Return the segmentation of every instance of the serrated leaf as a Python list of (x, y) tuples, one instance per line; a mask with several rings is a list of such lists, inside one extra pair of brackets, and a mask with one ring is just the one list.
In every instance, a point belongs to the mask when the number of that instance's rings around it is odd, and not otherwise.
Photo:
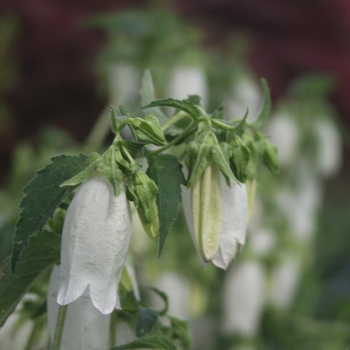
[[(149, 104), (156, 99), (155, 94), (154, 88), (153, 81), (150, 71), (147, 69), (144, 73), (141, 82), (141, 87), (140, 91), (141, 101), (142, 105), (147, 105)], [(149, 110), (148, 113), (154, 115), (158, 120), (160, 125), (164, 124), (168, 121), (167, 117), (159, 107), (154, 107)]]
[(25, 195), (22, 200), (20, 206), (22, 210), (17, 224), (13, 243), (13, 247), (11, 259), (11, 269), (14, 272), (23, 249), (28, 243), (29, 238), (37, 232), (42, 230), (48, 219), (51, 218), (56, 208), (64, 198), (72, 192), (73, 187), (59, 187), (63, 182), (71, 178), (83, 170), (88, 166), (87, 161), (88, 157), (83, 154), (76, 156), (72, 156), (64, 155), (52, 158), (52, 162), (43, 169), (38, 171), (36, 176), (26, 187), (23, 191)]
[(144, 337), (152, 330), (158, 319), (158, 317), (157, 313), (150, 309), (146, 308), (140, 306), (138, 315), (137, 319), (136, 330), (136, 336), (139, 338)]
[(10, 265), (6, 265), (3, 271), (4, 275), (0, 278), (0, 327), (3, 325), (7, 318), (12, 312), (25, 293), (39, 275), (46, 269), (54, 263), (59, 262), (60, 256), (61, 237), (51, 232), (46, 231), (40, 232), (30, 238), (29, 243), (23, 250), (23, 252), (18, 262), (15, 274), (11, 273)]
[(163, 336), (153, 335), (152, 336), (148, 336), (143, 338), (143, 339), (133, 341), (133, 342), (116, 347), (110, 350), (115, 350), (138, 349), (146, 349), (169, 350), (176, 350), (178, 349), (176, 345), (167, 337)]
[(270, 91), (269, 88), (267, 81), (265, 79), (261, 79), (261, 82), (263, 90), (263, 104), (261, 109), (257, 118), (252, 124), (254, 127), (258, 128), (262, 126), (266, 121), (270, 113), (271, 107)]
[(173, 331), (173, 337), (180, 340), (181, 344), (185, 347), (187, 348), (191, 348), (193, 340), (192, 335), (188, 321), (184, 321), (173, 317), (169, 317)]
[(152, 102), (147, 105), (142, 107), (142, 109), (147, 109), (147, 108), (163, 106), (166, 107), (172, 107), (182, 111), (188, 114), (194, 118), (197, 119), (200, 115), (200, 113), (198, 109), (194, 104), (187, 100), (177, 100), (175, 99), (170, 98), (166, 99), (158, 100)]
[(84, 170), (80, 172), (76, 175), (62, 183), (59, 187), (70, 186), (74, 186), (78, 185), (82, 182), (90, 177), (94, 172), (97, 166), (100, 161), (101, 160), (99, 155), (98, 154), (98, 158), (91, 162)]
[(159, 234), (158, 257), (160, 257), (163, 248), (171, 226), (177, 215), (177, 210), (178, 204), (182, 201), (180, 185), (186, 183), (181, 169), (182, 167), (175, 156), (168, 154), (153, 155), (147, 151), (145, 154), (148, 161), (148, 165), (147, 175), (156, 182), (159, 190), (157, 197), (157, 201), (159, 216), (160, 227), (159, 228)]

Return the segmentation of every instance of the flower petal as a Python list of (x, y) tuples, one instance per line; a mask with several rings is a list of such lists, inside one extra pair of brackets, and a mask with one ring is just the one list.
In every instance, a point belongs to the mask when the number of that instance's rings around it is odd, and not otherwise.
[(225, 269), (227, 268), (230, 262), (235, 256), (239, 248), (239, 245), (244, 245), (245, 241), (248, 216), (248, 208), (247, 193), (245, 184), (239, 185), (232, 180), (230, 181), (231, 187), (228, 187), (223, 176), (221, 174), (222, 205), (222, 225), (220, 243), (219, 248), (212, 262), (218, 267)]
[(59, 305), (65, 305), (74, 301), (85, 292), (89, 292), (94, 306), (104, 314), (112, 313), (114, 307), (121, 308), (117, 292), (117, 288), (131, 238), (131, 222), (129, 209), (124, 190), (118, 197), (114, 198), (112, 186), (104, 176), (96, 176), (84, 182), (77, 191), (68, 209), (63, 228), (61, 255), (61, 283), (57, 299)]

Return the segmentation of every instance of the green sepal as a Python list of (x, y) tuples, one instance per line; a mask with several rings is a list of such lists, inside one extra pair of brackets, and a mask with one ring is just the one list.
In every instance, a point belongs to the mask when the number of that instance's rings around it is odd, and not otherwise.
[(237, 136), (235, 136), (231, 143), (232, 145), (232, 156), (230, 159), (230, 164), (233, 171), (236, 177), (240, 182), (244, 183), (248, 176), (248, 165), (251, 155), (249, 148), (245, 144), (242, 139)]
[(111, 105), (110, 110), (111, 128), (113, 133), (117, 134), (119, 130), (120, 122), (120, 121), (117, 115), (113, 106), (112, 107)]
[(193, 165), (191, 164), (189, 168), (188, 180), (187, 187), (191, 187), (199, 178), (209, 163), (211, 159), (212, 155), (211, 150), (212, 146), (217, 142), (214, 134), (210, 130), (209, 132), (205, 131), (206, 132), (202, 132), (196, 140), (200, 144), (198, 152)]
[(225, 121), (224, 107), (222, 104), (221, 106), (217, 108), (211, 116), (211, 118), (220, 120)]
[(278, 149), (276, 145), (270, 143), (266, 140), (263, 141), (264, 149), (262, 156), (262, 160), (263, 162), (271, 172), (275, 173), (279, 171), (280, 163), (279, 157), (278, 154)]
[(252, 126), (256, 128), (260, 128), (266, 121), (270, 113), (271, 109), (271, 105), (270, 92), (268, 84), (266, 80), (265, 79), (261, 79), (261, 83), (263, 90), (263, 104), (261, 109), (257, 118), (252, 124)]
[(231, 179), (237, 182), (238, 182), (230, 167), (230, 158), (232, 154), (232, 150), (231, 146), (227, 143), (225, 142), (221, 142), (223, 143), (213, 145), (211, 150), (213, 158), (215, 162), (219, 167), (222, 173), (225, 177), (228, 185), (230, 186), (230, 182), (229, 179)]
[(97, 170), (109, 180), (113, 187), (115, 197), (119, 196), (121, 192), (121, 186), (120, 184), (123, 178), (123, 175), (117, 164), (116, 159), (116, 147), (112, 145), (105, 153), (97, 165)]
[(158, 236), (159, 229), (159, 225), (158, 210), (156, 200), (156, 196), (158, 192), (158, 187), (153, 180), (149, 178), (146, 174), (141, 171), (137, 171), (133, 176), (133, 181), (134, 193), (138, 200), (138, 205), (137, 210), (142, 224), (145, 230), (149, 237), (153, 239)]
[(155, 116), (151, 115), (146, 115), (144, 119), (138, 117), (131, 120), (131, 124), (135, 132), (137, 138), (142, 141), (146, 141), (158, 146), (166, 144), (166, 142), (164, 134), (160, 127), (158, 120)]
[(90, 164), (82, 171), (78, 174), (71, 178), (63, 182), (60, 186), (60, 187), (69, 186), (74, 186), (78, 185), (88, 178), (90, 178), (96, 169), (98, 164), (101, 160), (101, 156), (97, 153), (94, 152), (89, 155), (89, 162)]

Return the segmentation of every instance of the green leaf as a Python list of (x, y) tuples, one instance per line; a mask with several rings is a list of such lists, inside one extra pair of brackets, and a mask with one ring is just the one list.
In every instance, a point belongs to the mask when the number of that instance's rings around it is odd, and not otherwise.
[(22, 210), (17, 224), (13, 243), (13, 247), (11, 261), (11, 268), (14, 273), (16, 265), (24, 248), (28, 243), (29, 238), (37, 232), (42, 230), (48, 219), (51, 218), (56, 208), (66, 196), (72, 192), (73, 187), (59, 187), (63, 182), (71, 178), (83, 170), (88, 166), (87, 161), (88, 157), (83, 154), (76, 156), (61, 155), (53, 158), (51, 163), (37, 173), (36, 177), (28, 184), (24, 190), (25, 195), (22, 200), (20, 206)]
[(163, 248), (171, 226), (177, 215), (177, 210), (178, 204), (182, 201), (180, 184), (185, 184), (186, 182), (181, 169), (182, 167), (175, 156), (168, 154), (153, 155), (149, 152), (145, 152), (145, 155), (148, 161), (148, 166), (147, 175), (155, 181), (158, 187), (157, 202), (159, 214), (160, 227), (159, 230), (159, 236), (158, 257), (160, 257)]
[[(142, 105), (147, 105), (151, 103), (152, 101), (156, 100), (154, 89), (154, 87), (152, 77), (150, 72), (147, 68), (144, 73), (142, 78), (140, 91), (141, 101)], [(164, 124), (168, 121), (167, 117), (159, 107), (155, 107), (148, 111), (148, 113), (154, 115), (158, 120), (160, 125)]]
[(167, 294), (154, 287), (150, 287), (150, 289), (156, 293), (163, 301), (165, 305), (164, 304), (164, 308), (158, 311), (158, 310), (156, 311), (158, 315), (163, 316), (167, 313), (169, 304), (168, 303), (168, 299)]
[(80, 184), (82, 182), (90, 177), (94, 172), (97, 166), (101, 159), (99, 154), (97, 153), (93, 153), (89, 155), (89, 159), (90, 165), (87, 166), (84, 170), (80, 172), (76, 175), (62, 183), (59, 187), (70, 186), (76, 186)]
[(182, 111), (186, 113), (195, 119), (199, 119), (200, 113), (198, 109), (194, 104), (187, 100), (178, 100), (170, 98), (166, 99), (158, 100), (156, 100), (141, 108), (143, 109), (161, 106), (172, 107)]
[(173, 337), (180, 340), (181, 344), (185, 347), (187, 348), (191, 348), (192, 346), (193, 338), (192, 340), (192, 335), (188, 321), (184, 321), (173, 317), (169, 317), (173, 331)]
[(152, 336), (148, 336), (143, 338), (143, 339), (133, 341), (133, 342), (116, 347), (110, 350), (114, 350), (137, 349), (146, 349), (169, 350), (176, 350), (178, 349), (176, 345), (167, 337), (163, 336), (153, 335)]
[(10, 266), (7, 264), (3, 270), (4, 275), (0, 278), (0, 327), (3, 325), (7, 318), (12, 312), (25, 293), (39, 275), (46, 269), (53, 264), (59, 262), (60, 254), (61, 237), (51, 232), (45, 231), (44, 232), (40, 232), (30, 238), (28, 245), (24, 248), (16, 268), (15, 274), (11, 274)]
[(150, 309), (146, 308), (140, 306), (138, 315), (137, 319), (136, 330), (136, 336), (139, 338), (144, 337), (152, 330), (158, 319), (158, 317), (157, 313)]
[(259, 114), (257, 118), (252, 124), (254, 127), (258, 128), (262, 126), (266, 121), (270, 113), (271, 107), (270, 91), (269, 88), (267, 81), (265, 79), (261, 79), (261, 82), (264, 96), (263, 97), (263, 104)]

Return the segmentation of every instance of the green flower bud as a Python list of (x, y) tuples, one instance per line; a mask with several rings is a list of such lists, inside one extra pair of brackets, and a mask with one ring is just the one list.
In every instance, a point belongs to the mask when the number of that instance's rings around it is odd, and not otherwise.
[(264, 149), (262, 157), (263, 162), (271, 172), (278, 172), (280, 165), (280, 161), (278, 155), (278, 149), (276, 145), (272, 144), (265, 140), (263, 141)]
[(200, 177), (195, 183), (192, 188), (192, 208), (194, 232), (195, 239), (197, 242), (200, 254), (204, 261), (207, 262), (211, 261), (214, 257), (219, 248), (222, 220), (222, 197), (220, 181), (220, 171), (219, 166), (212, 161), (205, 169)]
[(245, 144), (242, 139), (236, 136), (232, 142), (232, 156), (230, 159), (230, 165), (233, 172), (236, 177), (240, 182), (244, 183), (248, 176), (248, 165), (251, 155), (249, 148)]
[(158, 236), (159, 229), (159, 225), (158, 210), (156, 202), (156, 195), (158, 192), (158, 188), (154, 181), (151, 179), (144, 173), (140, 171), (136, 171), (133, 177), (132, 181), (134, 194), (137, 198), (137, 204), (134, 200), (140, 220), (145, 230), (149, 237), (153, 239)]
[(151, 115), (146, 115), (144, 119), (140, 118), (136, 118), (132, 120), (131, 124), (135, 131), (136, 135), (139, 140), (146, 141), (158, 146), (166, 144), (166, 142), (164, 134), (160, 127), (158, 120), (155, 116)]

